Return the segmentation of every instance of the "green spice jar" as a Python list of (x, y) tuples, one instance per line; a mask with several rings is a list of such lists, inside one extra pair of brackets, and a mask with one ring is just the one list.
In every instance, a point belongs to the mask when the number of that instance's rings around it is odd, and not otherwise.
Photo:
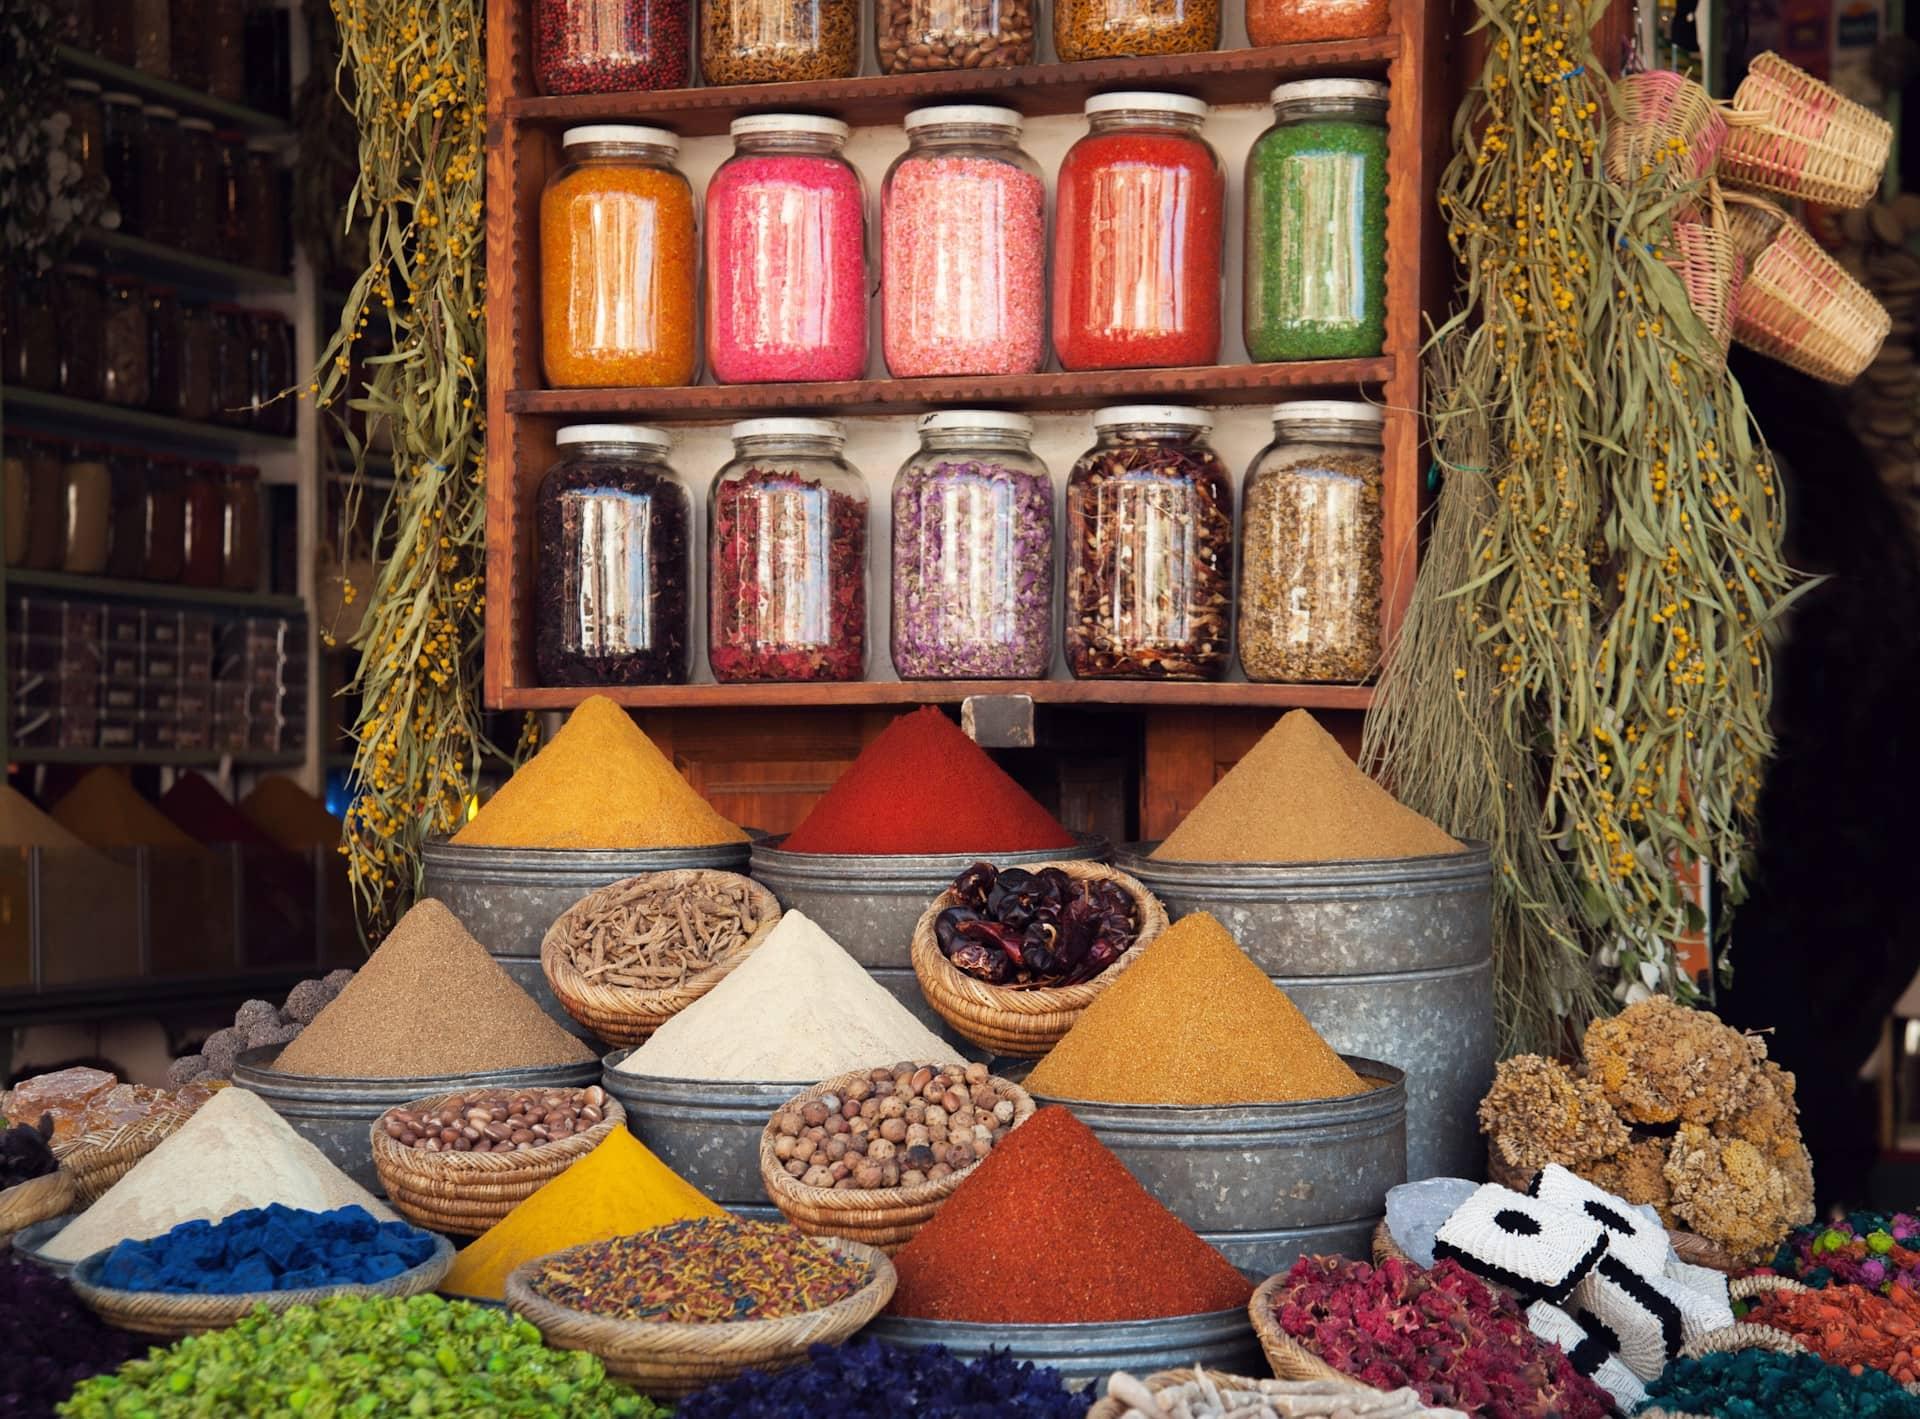
[(1385, 338), (1386, 84), (1367, 80), (1321, 79), (1282, 84), (1271, 92), (1276, 122), (1254, 144), (1247, 159), (1244, 336), (1249, 355), (1255, 362), (1379, 356)]

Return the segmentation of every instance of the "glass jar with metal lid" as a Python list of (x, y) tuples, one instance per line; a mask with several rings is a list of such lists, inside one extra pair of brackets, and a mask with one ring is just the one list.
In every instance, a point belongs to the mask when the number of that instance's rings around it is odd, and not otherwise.
[(150, 241), (172, 245), (177, 239), (176, 219), (182, 195), (175, 189), (184, 169), (178, 113), (165, 105), (148, 105), (142, 109), (145, 128), (140, 154), (135, 233)]
[(1096, 59), (1204, 52), (1219, 47), (1221, 10), (1219, 0), (1057, 0), (1053, 8), (1054, 47), (1060, 60), (1070, 63)]
[(174, 242), (195, 252), (218, 254), (219, 212), (221, 193), (219, 153), (211, 120), (189, 116), (178, 121), (177, 166), (173, 171), (174, 201), (170, 217)]
[(688, 86), (691, 62), (690, 28), (692, 0), (547, 0), (536, 7), (533, 34), (535, 79), (541, 93), (551, 95), (676, 89)]
[(876, 48), (881, 72), (891, 74), (1023, 66), (1035, 62), (1039, 0), (877, 0), (874, 7)]
[(1064, 643), (1068, 667), (1076, 678), (1215, 680), (1225, 675), (1231, 658), (1233, 535), (1231, 476), (1206, 439), (1212, 420), (1201, 410), (1172, 406), (1116, 406), (1095, 412), (1096, 444), (1075, 464), (1067, 484)]
[(108, 563), (112, 522), (112, 487), (106, 449), (100, 444), (74, 444), (62, 467), (64, 528), (61, 570), (72, 574), (97, 575), (105, 572)]
[(64, 109), (70, 120), (70, 132), (85, 177), (91, 180), (106, 178), (105, 146), (105, 123), (101, 84), (81, 77), (66, 80)]
[(104, 327), (105, 321), (104, 291), (97, 268), (79, 263), (64, 263), (54, 269), (52, 284), (53, 306), (57, 321), (61, 363), (60, 392), (73, 399), (96, 400), (103, 398), (105, 375)]
[(130, 275), (114, 275), (107, 279), (101, 344), (103, 353), (103, 397), (107, 402), (130, 407), (145, 407), (149, 398), (149, 368), (150, 356), (148, 312), (145, 284)]

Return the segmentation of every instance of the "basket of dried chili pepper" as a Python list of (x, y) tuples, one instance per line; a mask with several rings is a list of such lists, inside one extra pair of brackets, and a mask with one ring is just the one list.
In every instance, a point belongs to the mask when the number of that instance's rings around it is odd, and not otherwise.
[(979, 862), (969, 869), (923, 913), (912, 938), (911, 959), (921, 990), (932, 1008), (962, 1037), (999, 1055), (1038, 1059), (1054, 1046), (1084, 1010), (1169, 924), (1164, 907), (1138, 880), (1101, 863), (1061, 860), (1027, 867), (999, 867)]

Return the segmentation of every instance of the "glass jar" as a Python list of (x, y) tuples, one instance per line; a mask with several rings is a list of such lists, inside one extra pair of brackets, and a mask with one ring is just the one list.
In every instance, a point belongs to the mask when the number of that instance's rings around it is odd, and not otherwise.
[(597, 125), (566, 130), (563, 136), (564, 164), (547, 182), (540, 207), (543, 369), (548, 383), (556, 387), (677, 386), (693, 383), (697, 371), (696, 240), (693, 191), (674, 163), (679, 138), (664, 129), (618, 125)]
[(1205, 438), (1211, 420), (1199, 410), (1169, 406), (1119, 406), (1095, 412), (1096, 443), (1073, 467), (1066, 490), (1065, 653), (1075, 678), (1214, 680), (1224, 677), (1231, 657), (1233, 526), (1231, 477)]
[(75, 445), (62, 468), (64, 524), (62, 570), (72, 574), (99, 575), (107, 569), (112, 517), (112, 487), (106, 452), (99, 444)]
[(1245, 22), (1250, 44), (1259, 47), (1290, 43), (1368, 38), (1385, 34), (1389, 25), (1389, 0), (1246, 0)]
[(905, 118), (909, 148), (890, 167), (881, 186), (882, 352), (892, 376), (1032, 374), (1040, 370), (1045, 354), (1045, 183), (1037, 164), (1020, 148), (1021, 117), (1011, 110), (974, 104), (917, 109)]
[(171, 40), (172, 24), (168, 0), (117, 0), (128, 5), (132, 12), (133, 50), (133, 66), (145, 72), (164, 79), (171, 76)]
[(292, 387), (295, 381), (294, 362), (294, 332), (291, 323), (277, 312), (263, 309), (246, 313), (252, 329), (254, 350), (253, 375), (253, 427), (262, 432), (282, 437), (290, 437), (295, 433), (297, 410)]
[(691, 63), (691, 0), (536, 0), (534, 24), (534, 61), (536, 82), (541, 92), (550, 95), (674, 89), (688, 86)]
[(1371, 357), (1383, 352), (1385, 328), (1387, 84), (1367, 80), (1323, 79), (1282, 84), (1271, 92), (1276, 121), (1250, 148), (1246, 169), (1244, 335), (1250, 358), (1259, 361)]
[(149, 331), (145, 284), (131, 276), (118, 275), (107, 278), (102, 344), (104, 374), (102, 396), (107, 402), (129, 407), (145, 407), (149, 398)]
[(245, 0), (206, 0), (207, 29), (205, 43), (206, 88), (214, 97), (230, 103), (242, 103), (248, 97), (245, 67), (245, 29), (247, 16)]
[(22, 565), (30, 570), (46, 571), (61, 570), (65, 559), (66, 545), (66, 499), (64, 470), (66, 451), (58, 442), (37, 438), (26, 445), (28, 513), (28, 540)]
[(730, 124), (735, 150), (710, 179), (706, 195), (706, 338), (709, 369), (720, 383), (850, 380), (864, 376), (868, 352), (864, 198), (859, 176), (842, 152), (849, 132), (845, 122), (806, 115), (774, 114), (741, 117)]
[(245, 72), (245, 102), (248, 107), (274, 115), (287, 116), (291, 103), (291, 11), (281, 7), (276, 0), (250, 0), (244, 21), (242, 49)]
[(213, 207), (215, 231), (213, 248), (223, 260), (245, 266), (249, 255), (249, 238), (246, 226), (246, 143), (244, 134), (236, 130), (222, 129), (214, 131), (215, 174)]
[(105, 122), (101, 84), (83, 77), (66, 80), (65, 111), (69, 117), (70, 131), (83, 174), (88, 180), (104, 180), (107, 175), (105, 155)]
[(1056, 0), (1053, 23), (1054, 45), (1058, 58), (1065, 63), (1124, 57), (1196, 53), (1217, 49), (1220, 37), (1220, 0)]
[(97, 53), (97, 38), (95, 24), (96, 0), (69, 0), (66, 9), (66, 28), (64, 42), (86, 53)]
[(103, 397), (105, 379), (103, 330), (105, 318), (104, 294), (97, 268), (76, 263), (65, 263), (54, 270), (53, 303), (58, 325), (61, 364), (60, 393), (75, 399), (98, 400)]
[(139, 579), (144, 575), (146, 554), (145, 541), (147, 501), (147, 457), (140, 450), (122, 447), (110, 450), (109, 465), (112, 499), (112, 510), (107, 575), (119, 579)]
[(1052, 289), (1053, 344), (1061, 366), (1068, 371), (1214, 364), (1219, 357), (1225, 183), (1219, 160), (1199, 133), (1208, 107), (1198, 100), (1172, 94), (1117, 93), (1094, 96), (1084, 104), (1091, 128), (1069, 151), (1058, 174)]
[(1032, 420), (1020, 415), (986, 411), (946, 411), (925, 415), (919, 422), (920, 448), (900, 469), (892, 487), (892, 660), (901, 679), (984, 678), (1045, 678), (1052, 660), (1054, 490), (1049, 471), (1031, 450)]
[(4, 504), (0, 508), (0, 518), (4, 519), (4, 564), (11, 567), (23, 566), (26, 558), (30, 531), (28, 443), (21, 439), (7, 439), (0, 459), (4, 472)]
[(143, 154), (146, 141), (146, 120), (140, 100), (133, 94), (110, 91), (102, 96), (103, 130), (103, 164), (110, 194), (120, 213), (122, 230), (139, 235)]
[(1035, 62), (1038, 0), (875, 0), (875, 38), (881, 73), (890, 74), (971, 68), (984, 69), (1027, 65)]
[(185, 168), (178, 117), (173, 109), (158, 105), (144, 107), (145, 133), (141, 151), (136, 234), (150, 241), (169, 245), (176, 242), (176, 216), (181, 197), (177, 187)]
[(208, 83), (207, 68), (208, 27), (207, 0), (171, 0), (171, 53), (174, 81), (184, 86), (205, 91)]
[(133, 67), (135, 62), (135, 39), (134, 16), (131, 0), (94, 0), (93, 25), (96, 51), (102, 58), (124, 67)]
[(52, 299), (53, 283), (37, 272), (23, 267), (9, 272), (5, 288), (7, 300), (5, 316), (5, 366), (0, 372), (0, 382), (45, 392), (59, 390), (62, 382), (61, 338), (58, 315)]
[(181, 405), (182, 357), (183, 332), (181, 308), (174, 288), (166, 286), (148, 286), (145, 296), (148, 358), (147, 362), (148, 386), (147, 407), (154, 412), (178, 417)]
[(218, 423), (239, 427), (251, 427), (254, 415), (255, 380), (254, 331), (246, 312), (236, 304), (217, 304), (211, 307), (214, 331), (213, 390), (213, 418)]
[(699, 55), (703, 77), (708, 85), (733, 85), (786, 81), (813, 81), (853, 77), (859, 69), (859, 0), (700, 0)]
[(244, 191), (240, 204), (247, 237), (240, 263), (252, 269), (282, 275), (287, 269), (287, 206), (282, 197), (282, 169), (278, 151), (271, 140), (255, 139), (247, 142)]
[(536, 664), (542, 685), (682, 684), (690, 674), (693, 512), (690, 494), (666, 459), (673, 442), (666, 433), (636, 424), (563, 426), (555, 436), (560, 455), (539, 486), (535, 512), (538, 555), (534, 619)]
[(154, 458), (148, 466), (145, 511), (145, 580), (177, 584), (183, 576), (185, 565), (187, 465), (176, 456), (162, 455)]
[(212, 308), (204, 305), (180, 306), (178, 375), (179, 399), (177, 409), (164, 411), (188, 420), (209, 421), (215, 417), (220, 347)]
[(183, 485), (184, 501), (183, 543), (184, 555), (180, 580), (185, 585), (204, 588), (219, 587), (223, 573), (225, 529), (223, 487), (224, 471), (218, 463), (200, 462), (187, 466)]
[(189, 116), (178, 121), (178, 165), (174, 175), (175, 193), (171, 218), (174, 242), (194, 252), (219, 253), (221, 182), (219, 153), (211, 120)]
[(254, 591), (260, 587), (263, 538), (263, 515), (259, 468), (245, 465), (225, 468), (220, 484), (221, 504), (221, 570), (219, 583), (225, 590)]
[(1250, 681), (1359, 683), (1371, 676), (1382, 658), (1382, 409), (1369, 403), (1300, 400), (1274, 407), (1274, 438), (1249, 467), (1243, 495), (1237, 637), (1241, 666)]
[(735, 455), (716, 476), (709, 494), (709, 663), (717, 682), (857, 681), (863, 674), (866, 659), (868, 499), (864, 478), (843, 459), (844, 430), (837, 421), (797, 418), (743, 420), (732, 427)]

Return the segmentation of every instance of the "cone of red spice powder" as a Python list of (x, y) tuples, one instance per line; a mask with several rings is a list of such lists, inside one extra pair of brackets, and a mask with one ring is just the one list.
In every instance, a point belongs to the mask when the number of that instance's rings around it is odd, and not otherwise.
[(157, 807), (178, 827), (202, 844), (236, 844), (247, 847), (274, 849), (279, 845), (256, 824), (228, 800), (213, 783), (199, 773), (187, 772), (158, 800)]
[(937, 708), (928, 706), (896, 718), (870, 743), (797, 828), (778, 844), (781, 850), (799, 853), (877, 855), (904, 854), (985, 854), (1073, 847), (1074, 837)]
[(899, 1279), (889, 1312), (918, 1318), (993, 1323), (1074, 1323), (1150, 1319), (1244, 1308), (1254, 1288), (1228, 1260), (1147, 1193), (1125, 1166), (1065, 1107), (1044, 1108), (1006, 1137), (972, 1172), (921, 1231), (892, 1259)]

